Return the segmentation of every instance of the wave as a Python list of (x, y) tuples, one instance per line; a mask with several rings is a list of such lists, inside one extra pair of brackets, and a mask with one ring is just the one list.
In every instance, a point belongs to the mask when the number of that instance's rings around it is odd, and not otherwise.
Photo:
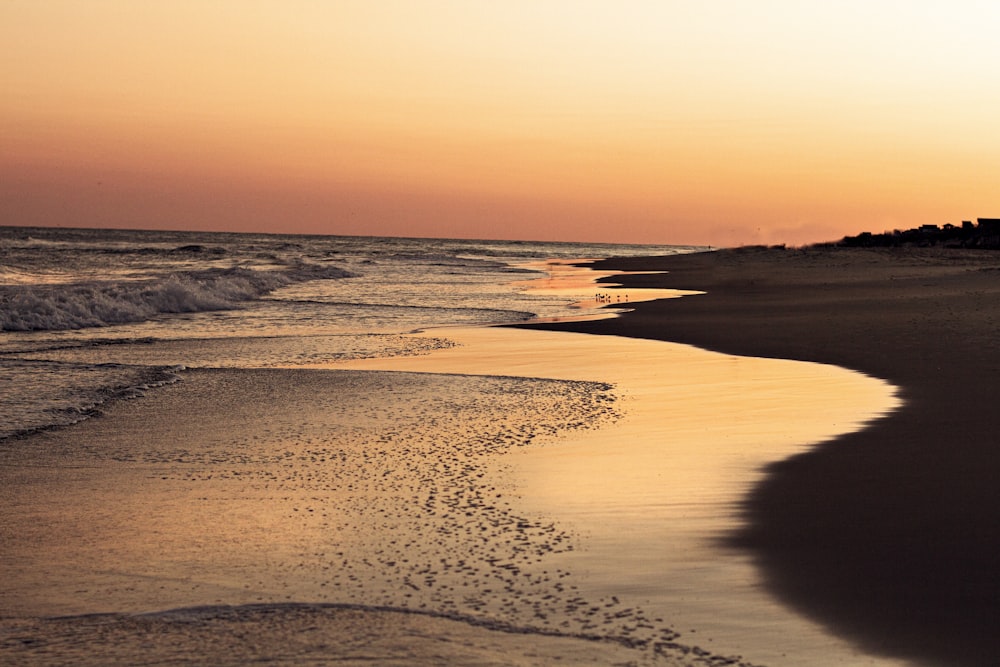
[(0, 367), (0, 395), (8, 397), (0, 407), (0, 441), (24, 436), (38, 431), (72, 425), (99, 413), (101, 406), (111, 401), (143, 397), (148, 390), (177, 382), (185, 366), (140, 366), (108, 363), (104, 364), (87, 364), (25, 359), (8, 359)]
[[(241, 664), (254, 660), (283, 665), (340, 663), (381, 665), (498, 664), (664, 664), (753, 666), (740, 656), (724, 656), (696, 645), (678, 642), (678, 633), (665, 629), (658, 639), (641, 639), (625, 632), (576, 631), (524, 626), (478, 616), (403, 607), (340, 603), (305, 603), (291, 602), (193, 607), (140, 614), (98, 613), (35, 619), (10, 619), (15, 636), (31, 637), (33, 641), (11, 642), (0, 646), (0, 655), (30, 661), (41, 654), (60, 657), (67, 664), (104, 664), (111, 655), (115, 663), (147, 662)], [(354, 642), (328, 642), (331, 636), (354, 637)], [(417, 619), (419, 630), (414, 630), (407, 618)]]
[(264, 271), (245, 268), (211, 269), (174, 273), (166, 276), (139, 281), (102, 281), (57, 285), (16, 285), (0, 286), (0, 331), (69, 330), (145, 321), (161, 314), (186, 313), (233, 309), (282, 287), (305, 281), (351, 277), (352, 273), (338, 267), (312, 264), (296, 264), (282, 269)]

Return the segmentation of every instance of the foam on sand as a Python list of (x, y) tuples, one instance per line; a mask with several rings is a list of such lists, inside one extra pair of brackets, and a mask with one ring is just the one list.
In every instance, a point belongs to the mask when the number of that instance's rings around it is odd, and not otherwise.
[[(276, 662), (357, 657), (359, 640), (350, 623), (380, 627), (405, 613), (421, 615), (390, 631), (370, 634), (368, 661), (399, 664), (545, 664), (545, 656), (577, 656), (607, 664), (645, 657), (669, 664), (681, 655), (672, 630), (610, 600), (583, 600), (566, 571), (543, 565), (550, 555), (575, 549), (577, 537), (539, 515), (514, 511), (517, 490), (496, 460), (511, 449), (590, 429), (616, 418), (609, 386), (584, 382), (354, 371), (197, 369), (185, 372), (180, 383), (159, 388), (154, 399), (111, 404), (104, 415), (67, 429), (36, 433), (0, 451), (0, 495), (9, 519), (0, 529), (4, 547), (0, 654), (25, 663), (95, 663), (112, 648), (123, 662), (167, 660), (173, 656), (207, 656), (237, 665), (247, 653)], [(304, 614), (328, 633), (320, 646), (282, 640)], [(136, 639), (143, 629), (172, 638), (156, 645)], [(650, 624), (638, 637), (623, 632), (625, 623)], [(408, 639), (415, 622), (424, 638)]]
[[(291, 664), (311, 659), (390, 664), (547, 664), (557, 659), (600, 664), (751, 664), (740, 657), (772, 664), (891, 664), (863, 656), (763, 595), (755, 570), (741, 554), (721, 546), (721, 538), (740, 524), (738, 503), (767, 464), (873, 420), (896, 405), (892, 386), (836, 367), (705, 353), (695, 348), (627, 338), (496, 328), (451, 328), (418, 335), (433, 349), (443, 335), (459, 346), (418, 357), (336, 363), (313, 356), (325, 368), (193, 369), (141, 400), (111, 403), (101, 417), (64, 429), (35, 433), (0, 448), (0, 498), (9, 519), (1, 526), (0, 654), (21, 662), (94, 663), (112, 647), (123, 662), (205, 657), (224, 665), (258, 659)], [(222, 341), (173, 341), (170, 354), (225, 358)], [(170, 641), (142, 641), (145, 632)]]
[(627, 600), (678, 628), (698, 630), (696, 635), (682, 632), (682, 639), (713, 638), (712, 647), (776, 665), (788, 660), (818, 664), (893, 664), (862, 655), (815, 624), (793, 614), (762, 592), (757, 572), (744, 555), (721, 545), (723, 536), (740, 525), (739, 502), (763, 473), (764, 466), (856, 428), (893, 410), (899, 403), (892, 385), (838, 367), (790, 361), (730, 356), (663, 342), (608, 336), (496, 328), (448, 329), (448, 336), (460, 345), (425, 357), (351, 362), (350, 368), (599, 380), (614, 384), (624, 418), (593, 433), (578, 434), (556, 445), (518, 450), (504, 460), (512, 464), (524, 511), (534, 511), (583, 536), (580, 549), (551, 557), (547, 563), (571, 570), (585, 595)]

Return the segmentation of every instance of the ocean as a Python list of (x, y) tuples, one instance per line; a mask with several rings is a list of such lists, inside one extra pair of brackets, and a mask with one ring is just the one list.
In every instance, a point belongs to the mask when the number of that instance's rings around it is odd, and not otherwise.
[(691, 247), (499, 241), (0, 227), (0, 438), (72, 423), (92, 413), (108, 399), (141, 395), (157, 385), (175, 381), (182, 369), (200, 367), (254, 368), (312, 364), (331, 360), (418, 354), (448, 343), (445, 337), (429, 341), (406, 335), (427, 327), (512, 323), (536, 318), (573, 316), (575, 302), (592, 299), (594, 294), (548, 296), (530, 293), (514, 283), (543, 275), (525, 266), (539, 261), (667, 254), (695, 250)]
[(769, 464), (876, 418), (896, 405), (892, 387), (844, 369), (789, 361), (733, 357), (658, 341), (484, 325), (614, 315), (645, 299), (681, 296), (672, 290), (626, 290), (592, 282), (601, 273), (573, 267), (581, 259), (690, 252), (694, 247), (138, 231), (0, 228), (0, 660), (35, 665), (177, 664), (510, 665), (592, 664), (685, 665), (894, 665), (865, 654), (768, 596), (750, 557), (719, 540), (741, 524), (739, 504)]

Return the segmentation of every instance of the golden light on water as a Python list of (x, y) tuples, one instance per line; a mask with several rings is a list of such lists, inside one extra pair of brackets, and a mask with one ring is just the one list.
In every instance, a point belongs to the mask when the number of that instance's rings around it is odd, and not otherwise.
[[(570, 435), (553, 444), (513, 451), (501, 461), (500, 478), (514, 481), (523, 513), (552, 518), (581, 536), (582, 549), (547, 559), (547, 566), (581, 572), (580, 590), (599, 598), (625, 590), (639, 593), (649, 609), (686, 626), (713, 626), (713, 636), (755, 655), (770, 656), (777, 635), (804, 646), (837, 642), (810, 622), (789, 612), (764, 592), (759, 573), (745, 554), (720, 546), (719, 540), (740, 525), (738, 506), (768, 464), (807, 450), (817, 443), (854, 430), (899, 406), (891, 385), (838, 367), (782, 360), (735, 357), (658, 341), (558, 332), (465, 328), (446, 331), (460, 346), (421, 357), (361, 360), (347, 363), (347, 368), (594, 380), (614, 383), (622, 419), (593, 432)], [(830, 648), (830, 664), (842, 664), (843, 654)]]

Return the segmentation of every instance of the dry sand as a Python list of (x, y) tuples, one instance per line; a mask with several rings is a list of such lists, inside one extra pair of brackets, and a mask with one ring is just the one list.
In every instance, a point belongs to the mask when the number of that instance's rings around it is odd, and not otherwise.
[(635, 312), (619, 319), (544, 327), (678, 341), (735, 354), (818, 361), (861, 371), (900, 385), (905, 406), (888, 419), (772, 466), (744, 504), (748, 526), (731, 541), (750, 550), (765, 574), (770, 590), (794, 607), (870, 650), (935, 664), (993, 665), (1000, 651), (1000, 459), (996, 412), (1000, 334), (1000, 255), (990, 251), (930, 249), (818, 249), (796, 250), (748, 248), (696, 255), (606, 262), (597, 268), (663, 270), (670, 274), (615, 278), (626, 285), (704, 290), (705, 295), (635, 305)]

